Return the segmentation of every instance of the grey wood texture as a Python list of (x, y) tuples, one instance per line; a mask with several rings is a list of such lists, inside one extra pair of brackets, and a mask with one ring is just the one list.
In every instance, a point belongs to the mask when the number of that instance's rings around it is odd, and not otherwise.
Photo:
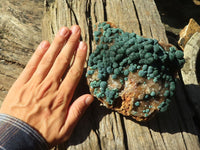
[[(176, 149), (185, 150), (187, 149), (196, 150), (200, 149), (198, 137), (199, 132), (193, 119), (194, 113), (189, 104), (182, 82), (178, 80), (177, 85), (176, 95), (168, 110), (164, 113), (158, 115), (148, 123), (138, 123), (128, 117), (124, 117), (116, 112), (107, 109), (96, 100), (87, 111), (83, 118), (79, 122), (71, 137), (67, 142), (60, 145), (56, 148), (62, 150), (66, 149), (73, 150), (108, 150), (119, 149), (148, 150), (152, 149), (163, 150), (178, 150)], [(117, 27), (121, 28), (125, 31), (130, 32), (134, 32), (145, 37), (151, 38), (155, 38), (164, 42), (168, 42), (163, 24), (162, 23), (154, 1), (152, 0), (86, 0), (46, 0), (43, 24), (43, 38), (52, 41), (55, 34), (61, 26), (67, 26), (69, 27), (74, 24), (78, 24), (82, 30), (82, 40), (87, 42), (90, 52), (95, 49), (92, 34), (94, 25), (99, 22), (108, 21), (115, 23)], [(77, 90), (79, 94), (89, 92), (84, 75)]]
[(39, 0), (0, 0), (0, 106), (9, 89), (13, 83), (17, 78), (23, 69), (33, 53), (36, 47), (42, 39), (41, 32), (41, 22), (43, 15), (43, 1)]
[[(44, 14), (42, 32), (42, 37), (40, 36), (41, 30), (40, 24), (43, 13), (43, 1), (39, 0), (0, 0), (0, 106), (10, 87), (16, 79), (24, 67), (34, 51), (36, 47), (42, 39), (46, 39), (52, 41), (56, 32), (64, 25), (69, 27), (74, 24), (79, 24), (82, 30), (82, 40), (86, 41), (89, 47), (90, 52), (94, 49), (93, 36), (92, 38), (93, 26), (96, 22), (109, 21), (114, 23), (125, 31), (132, 32), (148, 37), (168, 42), (165, 31), (155, 4), (153, 0), (45, 0)], [(168, 110), (165, 112), (157, 115), (150, 122), (144, 123), (140, 123), (136, 122), (129, 117), (125, 117), (104, 107), (96, 100), (87, 111), (78, 124), (71, 137), (67, 142), (59, 145), (56, 149), (62, 150), (66, 149), (73, 150), (115, 150), (113, 149), (122, 150), (126, 149), (135, 150), (148, 150), (152, 149), (159, 150), (178, 150), (199, 150), (200, 146), (198, 137), (200, 133), (198, 127), (199, 117), (194, 110), (187, 92), (184, 87), (182, 82), (178, 80), (177, 85), (176, 95)], [(75, 98), (84, 93), (89, 93), (84, 75), (75, 94)]]

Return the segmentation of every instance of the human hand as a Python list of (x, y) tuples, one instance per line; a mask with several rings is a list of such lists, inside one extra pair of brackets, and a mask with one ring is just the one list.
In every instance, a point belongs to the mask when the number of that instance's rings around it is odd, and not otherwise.
[[(87, 50), (87, 45), (83, 42), (79, 42), (80, 34), (81, 32), (79, 26), (76, 25), (71, 27), (71, 30), (65, 27), (61, 28), (51, 45), (46, 41), (41, 42), (25, 68), (19, 77), (9, 91), (4, 101), (0, 110), (0, 113), (4, 113), (15, 117), (27, 123), (37, 130), (47, 141), (52, 146), (64, 141), (69, 138), (76, 124), (86, 109), (93, 102), (93, 98), (90, 94), (86, 94), (80, 97), (71, 104), (70, 103), (75, 90), (83, 71)], [(62, 75), (64, 75), (67, 68), (69, 68), (65, 77), (61, 83)], [(73, 56), (75, 56), (75, 59), (70, 67), (70, 62)]]

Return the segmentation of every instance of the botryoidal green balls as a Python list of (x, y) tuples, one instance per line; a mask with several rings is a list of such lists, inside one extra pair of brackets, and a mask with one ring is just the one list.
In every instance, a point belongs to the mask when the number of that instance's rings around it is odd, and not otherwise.
[[(117, 87), (113, 88), (109, 85), (108, 80), (119, 81), (122, 85), (129, 80), (129, 74), (136, 74), (140, 77), (146, 80), (151, 80), (155, 83), (164, 83), (163, 87), (165, 90), (161, 96), (165, 99), (157, 108), (158, 110), (162, 111), (166, 110), (171, 98), (174, 94), (175, 90), (175, 83), (174, 76), (177, 70), (180, 70), (184, 64), (183, 51), (178, 50), (174, 47), (170, 47), (168, 51), (164, 50), (157, 40), (155, 39), (144, 38), (134, 33), (125, 32), (118, 28), (113, 28), (107, 23), (103, 22), (103, 23), (98, 24), (97, 29), (94, 33), (94, 41), (96, 44), (96, 48), (93, 53), (90, 54), (88, 62), (88, 69), (86, 75), (89, 80), (91, 90), (92, 89), (95, 96), (108, 104), (108, 106), (114, 105), (118, 103), (115, 99), (119, 99), (121, 90), (124, 90)], [(152, 91), (148, 94), (144, 95), (144, 99), (147, 101), (160, 96), (159, 92)], [(148, 108), (144, 107), (143, 111), (144, 117), (148, 117), (148, 114), (151, 112), (152, 106), (148, 106)], [(138, 101), (135, 101), (132, 107), (142, 107), (142, 102)], [(137, 108), (131, 113), (135, 115), (137, 114)], [(95, 73), (95, 79), (89, 79), (93, 77)], [(146, 82), (142, 83), (146, 85)]]

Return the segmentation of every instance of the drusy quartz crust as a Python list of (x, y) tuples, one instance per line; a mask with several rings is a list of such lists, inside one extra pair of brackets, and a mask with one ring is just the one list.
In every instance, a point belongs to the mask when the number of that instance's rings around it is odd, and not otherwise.
[(88, 67), (86, 75), (91, 93), (95, 96), (109, 108), (113, 109), (125, 115), (130, 116), (140, 121), (145, 120), (157, 111), (165, 111), (167, 108), (175, 91), (175, 83), (174, 76), (177, 70), (181, 69), (184, 63), (183, 54), (182, 50), (176, 50), (176, 47), (171, 47), (166, 51), (159, 43), (156, 39), (144, 38), (134, 33), (125, 32), (118, 28), (114, 28), (112, 24), (104, 22), (99, 24), (94, 32), (94, 40), (96, 44), (95, 50), (90, 54), (88, 62)]

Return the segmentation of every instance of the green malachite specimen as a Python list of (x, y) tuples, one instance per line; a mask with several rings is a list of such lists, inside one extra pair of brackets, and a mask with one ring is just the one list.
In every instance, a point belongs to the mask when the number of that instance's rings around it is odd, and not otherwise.
[[(97, 31), (94, 31), (94, 40), (97, 46), (93, 53), (89, 56), (88, 65), (89, 69), (88, 70), (86, 76), (92, 76), (97, 69), (98, 76), (97, 74), (98, 79), (90, 83), (90, 87), (94, 89), (94, 94), (99, 98), (106, 97), (106, 101), (109, 105), (113, 105), (115, 101), (119, 96), (119, 89), (111, 89), (108, 85), (107, 81), (110, 76), (114, 80), (119, 80), (121, 84), (125, 83), (128, 79), (129, 74), (130, 72), (134, 73), (138, 72), (139, 77), (145, 78), (154, 82), (162, 81), (162, 83), (165, 83), (164, 87), (166, 89), (163, 95), (167, 100), (161, 103), (157, 108), (161, 111), (165, 111), (175, 90), (175, 83), (173, 75), (174, 75), (175, 71), (181, 69), (184, 64), (183, 53), (181, 50), (178, 50), (174, 47), (170, 47), (168, 51), (164, 50), (159, 44), (159, 42), (155, 39), (144, 38), (134, 33), (129, 33), (125, 32), (118, 28), (113, 28), (108, 24), (104, 22), (97, 25)], [(144, 98), (147, 100), (152, 97), (156, 97), (159, 93), (152, 91), (149, 95), (145, 95)], [(147, 118), (150, 108), (144, 108), (143, 112)], [(140, 102), (134, 102), (135, 107), (140, 107)]]

